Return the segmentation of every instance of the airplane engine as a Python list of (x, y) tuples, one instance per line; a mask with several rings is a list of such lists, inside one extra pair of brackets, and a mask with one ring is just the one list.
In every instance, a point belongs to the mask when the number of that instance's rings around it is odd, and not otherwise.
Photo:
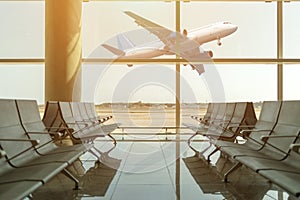
[(132, 64), (127, 64), (128, 67), (132, 67), (134, 65)]
[(184, 29), (182, 33), (184, 36), (187, 36), (188, 33), (186, 29)]
[(213, 52), (211, 51), (204, 51), (204, 54), (205, 52), (208, 56), (213, 57)]

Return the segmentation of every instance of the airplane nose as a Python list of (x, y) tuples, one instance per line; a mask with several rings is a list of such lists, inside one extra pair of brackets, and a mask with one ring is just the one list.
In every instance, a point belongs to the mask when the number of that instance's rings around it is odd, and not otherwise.
[(235, 32), (238, 28), (238, 26), (236, 25), (232, 25), (232, 29), (231, 27), (232, 32)]

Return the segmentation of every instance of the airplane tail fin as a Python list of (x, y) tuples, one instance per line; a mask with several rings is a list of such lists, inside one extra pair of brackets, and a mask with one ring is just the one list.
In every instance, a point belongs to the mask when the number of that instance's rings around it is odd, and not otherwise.
[(123, 56), (125, 55), (125, 51), (123, 50), (130, 49), (136, 46), (130, 39), (123, 34), (121, 33), (116, 36), (118, 48), (111, 46), (107, 44), (102, 44), (103, 47), (114, 54), (118, 56)]
[(135, 47), (134, 43), (127, 37), (123, 34), (121, 34), (123, 33), (119, 34), (115, 37), (117, 37), (117, 41), (118, 47), (120, 50), (132, 49), (131, 48)]
[(106, 44), (102, 44), (103, 47), (112, 53), (118, 56), (121, 56), (125, 55), (125, 52), (121, 50)]

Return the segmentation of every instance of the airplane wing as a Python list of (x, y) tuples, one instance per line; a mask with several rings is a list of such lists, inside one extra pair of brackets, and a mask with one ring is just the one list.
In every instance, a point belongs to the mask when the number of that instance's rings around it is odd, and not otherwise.
[(137, 24), (141, 26), (150, 32), (158, 37), (163, 43), (167, 45), (170, 41), (170, 37), (174, 37), (175, 39), (176, 33), (166, 28), (148, 20), (133, 13), (129, 11), (125, 11), (124, 13), (133, 18)]
[[(187, 51), (181, 51), (180, 53), (181, 57), (182, 57), (189, 62), (196, 61), (197, 61), (212, 62), (211, 58), (208, 54), (204, 53), (201, 53), (199, 48), (194, 48)], [(190, 63), (190, 66), (197, 71), (199, 75), (200, 75), (205, 72), (203, 64), (197, 64)]]
[[(176, 44), (175, 46), (176, 38), (176, 32), (174, 32), (149, 20), (139, 16), (129, 11), (125, 11), (125, 15), (126, 14), (134, 19), (137, 24), (141, 26), (147, 30), (151, 33), (157, 36), (165, 45), (170, 52), (176, 52)], [(188, 61), (190, 60), (194, 60), (206, 58), (200, 51), (199, 46), (198, 44), (195, 44), (195, 42), (185, 37), (181, 34), (179, 34), (179, 41), (182, 45), (183, 44), (179, 50), (179, 55)], [(190, 64), (192, 68), (196, 70), (199, 74), (200, 75), (205, 71), (204, 68), (203, 64)]]
[(200, 76), (203, 72), (205, 72), (204, 67), (204, 65), (202, 64), (190, 64), (192, 68), (196, 70)]

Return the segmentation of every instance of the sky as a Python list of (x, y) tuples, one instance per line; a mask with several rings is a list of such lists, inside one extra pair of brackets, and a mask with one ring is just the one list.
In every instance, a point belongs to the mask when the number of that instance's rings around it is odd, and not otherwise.
[[(262, 2), (250, 3), (209, 3), (181, 3), (181, 26), (188, 31), (212, 23), (220, 21), (229, 21), (234, 24), (238, 25), (238, 31), (222, 40), (222, 46), (218, 46), (216, 41), (205, 44), (201, 48), (214, 51), (214, 57), (223, 58), (276, 58), (276, 3), (266, 3)], [(105, 65), (83, 65), (83, 101), (108, 102), (120, 101), (167, 102), (174, 102), (175, 84), (174, 66), (164, 65), (140, 65), (129, 68), (123, 65)], [(213, 88), (206, 81), (209, 73), (200, 76), (188, 66), (181, 68), (181, 102), (206, 102), (218, 100), (235, 101), (253, 101), (276, 100), (277, 82), (276, 65), (216, 65), (212, 63), (206, 67), (207, 72), (211, 70), (216, 75), (210, 78), (217, 83), (221, 83), (220, 87)], [(95, 2), (83, 3), (82, 28), (83, 58), (90, 58), (98, 51), (102, 43), (111, 42), (118, 33), (137, 33), (141, 36), (136, 38), (136, 42), (142, 43), (144, 38), (148, 38), (147, 33), (137, 26), (133, 19), (122, 12), (128, 10), (170, 29), (175, 29), (175, 3), (165, 2)], [(45, 16), (44, 9), (44, 2), (0, 2), (0, 58), (43, 58), (45, 34), (44, 23)], [(44, 65), (15, 65), (0, 64), (0, 98), (26, 98), (37, 99), (41, 105), (44, 101)], [(300, 40), (299, 17), (300, 2), (284, 3), (284, 56), (288, 58), (300, 58)], [(284, 99), (300, 99), (298, 79), (300, 75), (300, 66), (287, 64), (284, 68)], [(102, 56), (113, 56), (101, 49)], [(138, 77), (144, 77), (141, 81)]]

